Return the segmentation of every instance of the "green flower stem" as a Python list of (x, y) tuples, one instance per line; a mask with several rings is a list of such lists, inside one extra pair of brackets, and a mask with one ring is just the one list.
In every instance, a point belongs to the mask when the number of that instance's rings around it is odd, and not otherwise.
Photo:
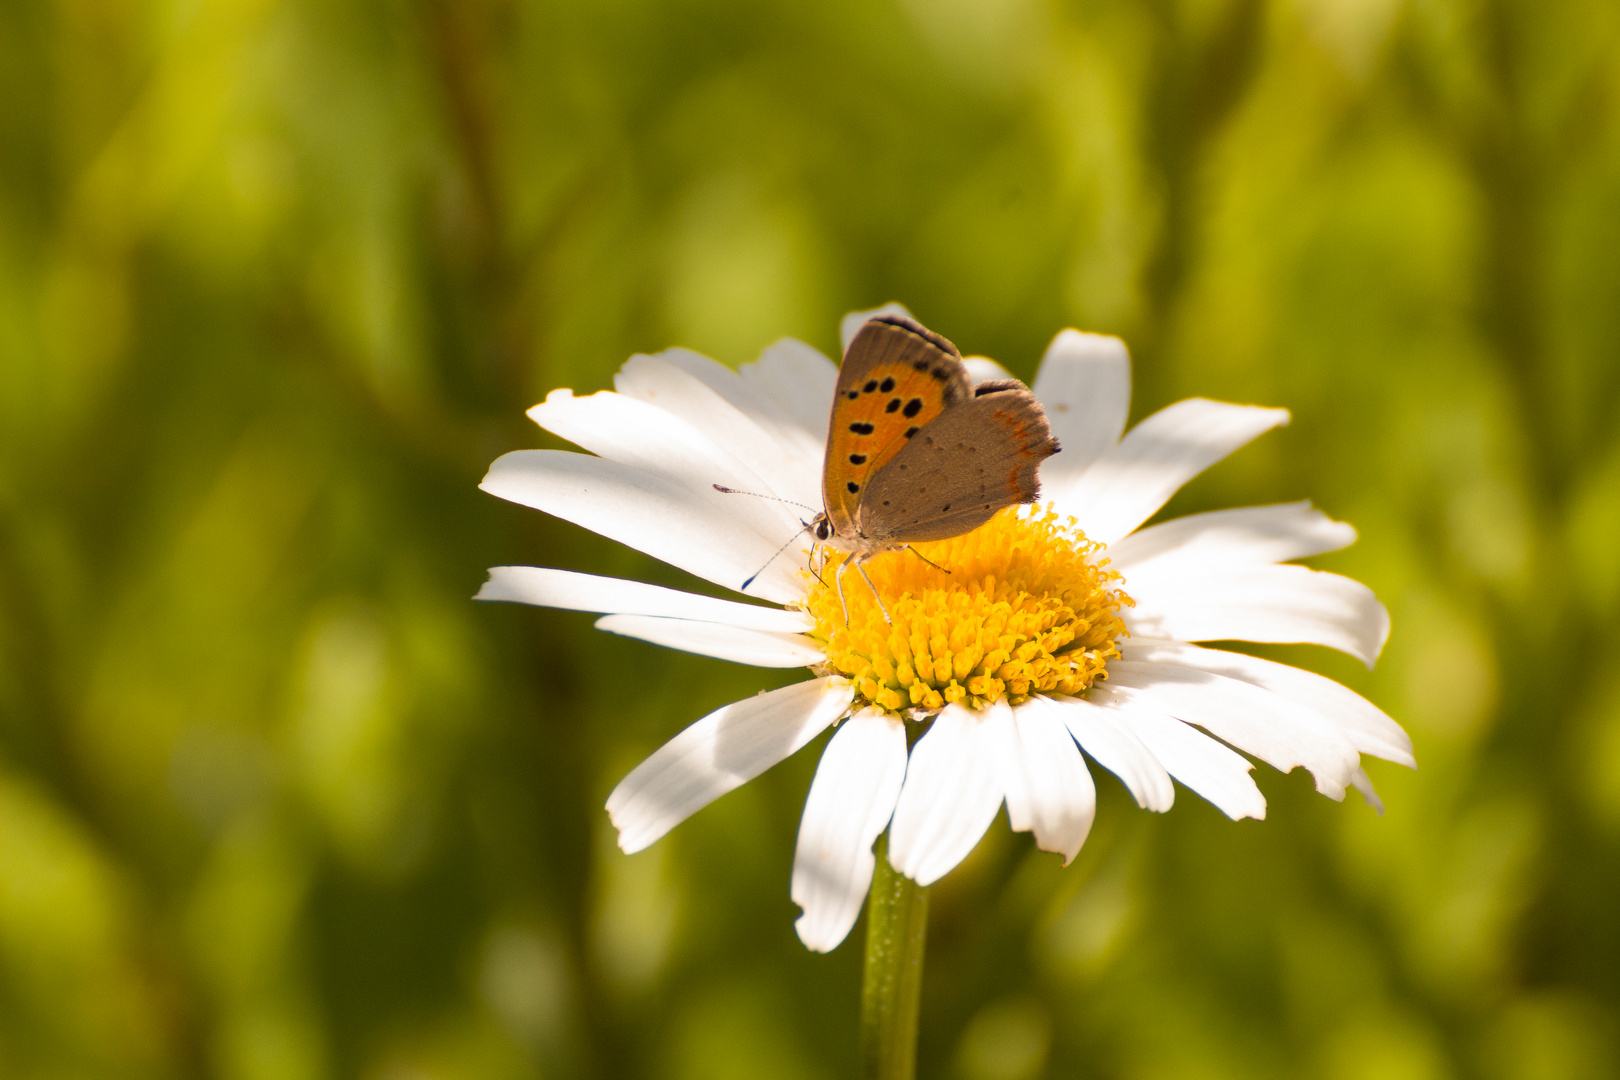
[(868, 1080), (914, 1080), (921, 980), (927, 922), (928, 890), (894, 871), (887, 860), (887, 834), (878, 840), (876, 868), (869, 896), (861, 1013), (861, 1049), (864, 1077)]

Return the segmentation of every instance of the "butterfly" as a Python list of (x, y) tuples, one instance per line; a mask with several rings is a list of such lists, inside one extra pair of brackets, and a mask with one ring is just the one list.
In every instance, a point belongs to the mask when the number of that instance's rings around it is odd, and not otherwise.
[(862, 562), (918, 542), (955, 538), (977, 528), (1006, 506), (1036, 502), (1039, 490), (1038, 466), (1059, 449), (1040, 404), (1024, 384), (1010, 378), (971, 385), (962, 355), (950, 341), (907, 318), (885, 314), (865, 322), (846, 349), (831, 410), (823, 474), (824, 510), (807, 525), (816, 542), (849, 554), (837, 571), (841, 601), (843, 571), (852, 563), (865, 578)]

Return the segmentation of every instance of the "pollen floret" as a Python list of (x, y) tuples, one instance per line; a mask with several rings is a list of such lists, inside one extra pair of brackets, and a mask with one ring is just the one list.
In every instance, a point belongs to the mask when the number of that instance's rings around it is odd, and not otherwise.
[(817, 621), (810, 636), (825, 644), (828, 671), (849, 677), (861, 701), (898, 715), (936, 710), (951, 702), (978, 708), (1004, 698), (1015, 705), (1035, 694), (1079, 694), (1105, 673), (1106, 662), (1118, 656), (1116, 641), (1125, 633), (1119, 611), (1132, 602), (1116, 585), (1120, 578), (1100, 556), (1101, 545), (1088, 541), (1072, 519), (1061, 520), (1055, 511), (1011, 506), (969, 534), (872, 557), (864, 566), (892, 621), (888, 621), (859, 573), (845, 573), (842, 583), (848, 623), (834, 583), (842, 554), (831, 553), (817, 580), (813, 576), (803, 606)]

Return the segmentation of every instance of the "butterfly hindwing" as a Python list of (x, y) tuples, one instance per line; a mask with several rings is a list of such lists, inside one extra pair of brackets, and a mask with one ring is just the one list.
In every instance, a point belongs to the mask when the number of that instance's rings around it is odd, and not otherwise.
[(851, 342), (840, 370), (830, 420), (823, 479), (823, 494), (828, 520), (839, 535), (851, 534), (856, 509), (872, 479), (931, 423), (951, 409), (968, 401), (971, 393), (961, 356), (949, 341), (906, 319), (887, 315), (866, 322)]
[(1036, 501), (1039, 490), (1037, 471), (1040, 462), (1058, 450), (1043, 411), (1031, 392), (1016, 381), (1004, 380), (978, 386), (975, 397), (943, 412), (889, 459), (881, 471), (871, 477), (861, 502), (857, 531), (875, 541), (900, 544), (950, 538), (973, 530), (1005, 506)]

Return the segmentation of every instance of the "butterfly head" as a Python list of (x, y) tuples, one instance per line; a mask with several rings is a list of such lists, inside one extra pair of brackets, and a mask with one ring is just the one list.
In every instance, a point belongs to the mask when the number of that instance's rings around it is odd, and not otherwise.
[(874, 553), (867, 550), (869, 545), (864, 544), (861, 537), (840, 532), (833, 522), (829, 514), (824, 511), (813, 518), (805, 526), (814, 543), (823, 545), (835, 551), (862, 555)]
[(840, 532), (826, 512), (821, 512), (804, 525), (814, 542), (862, 560), (904, 546), (888, 541), (868, 538), (855, 530)]

